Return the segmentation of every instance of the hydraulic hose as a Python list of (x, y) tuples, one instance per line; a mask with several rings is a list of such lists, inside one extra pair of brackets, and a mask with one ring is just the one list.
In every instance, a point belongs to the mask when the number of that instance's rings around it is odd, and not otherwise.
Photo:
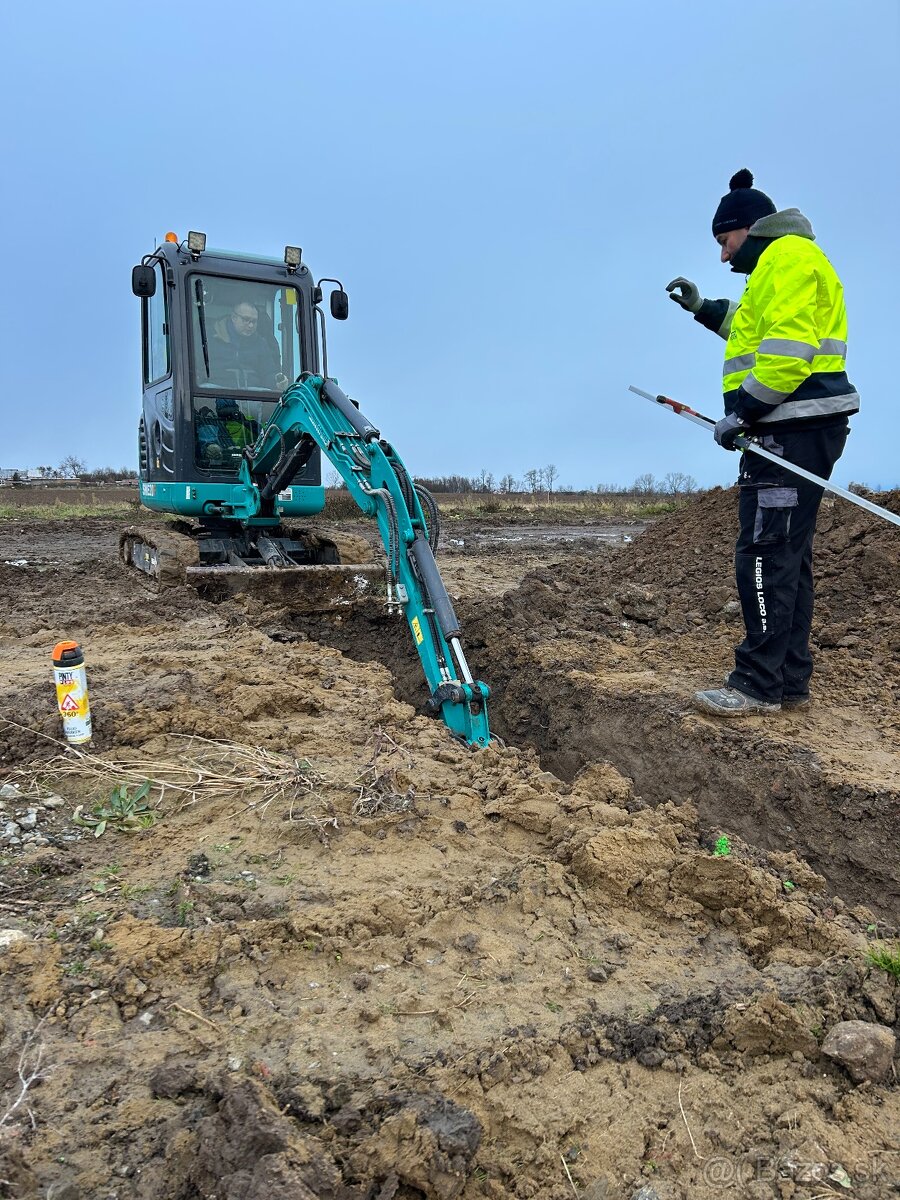
[(440, 513), (436, 502), (432, 494), (422, 484), (415, 484), (415, 491), (419, 498), (421, 506), (425, 512), (428, 529), (428, 538), (432, 551), (436, 555), (439, 546), (440, 532)]

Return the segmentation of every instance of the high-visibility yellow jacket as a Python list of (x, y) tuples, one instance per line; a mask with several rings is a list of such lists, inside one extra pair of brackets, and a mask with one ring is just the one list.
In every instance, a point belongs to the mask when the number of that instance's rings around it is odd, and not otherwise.
[[(757, 221), (751, 228), (747, 245), (751, 255), (750, 271), (741, 302), (705, 301), (696, 318), (727, 339), (723, 377), (724, 407), (752, 424), (816, 421), (850, 415), (859, 409), (859, 396), (846, 376), (847, 324), (842, 285), (832, 265), (815, 242), (810, 223), (795, 209), (787, 209)], [(753, 247), (759, 255), (752, 266)]]

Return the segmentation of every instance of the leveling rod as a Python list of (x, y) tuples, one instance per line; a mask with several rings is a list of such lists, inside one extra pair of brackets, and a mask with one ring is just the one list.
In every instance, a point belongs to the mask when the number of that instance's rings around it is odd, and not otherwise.
[[(831, 493), (839, 496), (900, 527), (900, 516), (810, 472), (761, 447), (754, 439), (747, 437), (737, 437), (734, 444), (742, 450), (751, 452), (769, 460)], [(676, 414), (682, 416), (696, 424), (708, 429), (716, 427), (715, 421), (683, 404), (663, 395), (655, 395), (630, 385), (629, 391), (668, 408)]]

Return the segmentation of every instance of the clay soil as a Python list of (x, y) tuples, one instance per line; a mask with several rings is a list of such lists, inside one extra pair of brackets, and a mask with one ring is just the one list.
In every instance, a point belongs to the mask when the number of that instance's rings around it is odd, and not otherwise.
[[(495, 745), (472, 753), (421, 713), (425, 692), (404, 624), (373, 607), (319, 617), (236, 597), (212, 605), (185, 588), (154, 595), (116, 562), (116, 521), (0, 522), (0, 780), (20, 791), (0, 801), (0, 834), (21, 817), (20, 832), (0, 844), (0, 1198), (56, 1200), (384, 1200), (504, 1198), (686, 1200), (844, 1196), (881, 1200), (900, 1190), (900, 1095), (896, 1065), (885, 1081), (857, 1083), (820, 1048), (835, 1022), (854, 1019), (899, 1030), (900, 981), (866, 957), (872, 945), (896, 946), (900, 891), (896, 836), (900, 788), (898, 530), (845, 505), (825, 503), (818, 528), (815, 704), (810, 709), (726, 725), (691, 710), (690, 692), (722, 681), (741, 630), (730, 569), (736, 495), (718, 490), (646, 528), (507, 531), (473, 525), (451, 530), (439, 561), (458, 608), (473, 671), (490, 684)], [(86, 647), (96, 737), (84, 756), (60, 744), (48, 651), (62, 637)], [(97, 836), (72, 815), (151, 779), (152, 827)], [(898, 512), (898, 493), (878, 498)]]

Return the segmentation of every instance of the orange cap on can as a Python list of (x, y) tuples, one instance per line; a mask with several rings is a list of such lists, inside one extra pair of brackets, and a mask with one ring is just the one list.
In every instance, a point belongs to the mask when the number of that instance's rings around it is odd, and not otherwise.
[(52, 654), (53, 664), (58, 666), (80, 665), (84, 660), (80, 645), (74, 641), (61, 641), (55, 645)]

